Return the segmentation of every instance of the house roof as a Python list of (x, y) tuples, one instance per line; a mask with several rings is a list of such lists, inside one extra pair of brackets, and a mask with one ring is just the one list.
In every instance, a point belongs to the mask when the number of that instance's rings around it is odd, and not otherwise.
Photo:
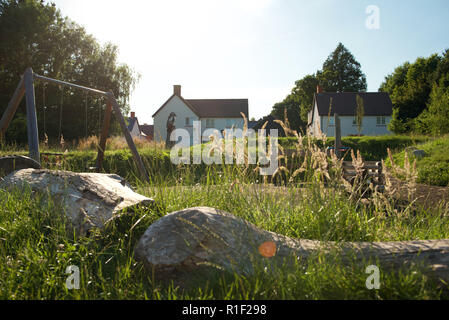
[(134, 126), (136, 122), (138, 126), (139, 126), (138, 122), (137, 117), (129, 117), (127, 118), (128, 122), (128, 130), (131, 131), (132, 131), (133, 128)]
[(147, 136), (153, 136), (154, 134), (154, 125), (150, 125), (144, 124), (139, 126), (141, 131), (142, 132)]
[(194, 110), (195, 113), (201, 118), (242, 118), (241, 112), (248, 118), (248, 99), (186, 99), (186, 100)]
[(321, 117), (329, 114), (330, 99), (332, 98), (332, 104), (330, 114), (332, 116), (336, 113), (342, 116), (354, 116), (356, 113), (357, 102), (356, 104), (356, 96), (359, 95), (362, 97), (364, 104), (364, 116), (386, 116), (391, 115), (393, 106), (388, 93), (382, 92), (362, 92), (358, 93), (350, 92), (345, 92), (341, 93), (316, 93), (313, 100), (316, 101), (318, 109), (318, 113)]
[(164, 108), (167, 103), (175, 96), (177, 96), (200, 118), (241, 118), (241, 113), (245, 114), (246, 117), (248, 117), (248, 99), (185, 99), (177, 94), (173, 94), (153, 115), (154, 118), (158, 112)]

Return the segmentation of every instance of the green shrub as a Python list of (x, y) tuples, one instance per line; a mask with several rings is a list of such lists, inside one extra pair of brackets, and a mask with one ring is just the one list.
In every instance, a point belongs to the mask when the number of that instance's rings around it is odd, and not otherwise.
[[(449, 137), (447, 136), (422, 144), (415, 144), (416, 148), (424, 150), (427, 155), (418, 160), (413, 154), (412, 149), (403, 150), (393, 155), (395, 163), (403, 167), (404, 163), (404, 153), (408, 151), (409, 160), (411, 164), (415, 159), (418, 172), (418, 182), (423, 183), (440, 186), (445, 186), (449, 185)], [(388, 159), (386, 164), (389, 164)]]

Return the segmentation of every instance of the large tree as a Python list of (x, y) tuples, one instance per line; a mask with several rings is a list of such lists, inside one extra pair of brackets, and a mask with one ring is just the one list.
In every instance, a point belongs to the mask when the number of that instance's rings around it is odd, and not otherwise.
[(365, 75), (362, 73), (360, 65), (353, 56), (340, 42), (336, 49), (332, 52), (324, 63), (322, 69), (315, 74), (310, 74), (295, 82), (295, 86), (287, 97), (282, 102), (276, 103), (273, 107), (271, 114), (283, 120), (284, 110), (286, 108), (292, 130), (293, 129), (304, 132), (308, 121), (308, 114), (312, 108), (314, 95), (318, 85), (321, 85), (324, 91), (331, 92), (364, 92), (367, 88)]
[[(138, 79), (138, 75), (128, 66), (117, 62), (118, 47), (109, 43), (102, 46), (80, 26), (67, 17), (63, 17), (55, 5), (35, 0), (0, 0), (0, 78), (2, 84), (0, 88), (0, 114), (2, 114), (21, 76), (27, 67), (32, 67), (34, 71), (39, 74), (107, 91), (111, 89), (117, 98), (124, 114), (129, 110), (129, 97)], [(105, 104), (104, 99), (98, 96), (87, 95), (83, 92), (40, 82), (35, 82), (38, 123), (42, 139), (45, 130), (50, 138), (58, 138), (60, 125), (65, 139), (75, 139), (87, 135), (97, 134)], [(6, 136), (7, 140), (26, 141), (25, 128), (21, 133), (13, 129), (22, 127), (25, 115), (25, 105), (23, 101)], [(116, 123), (111, 127), (112, 133), (117, 132), (118, 128)]]
[(322, 69), (317, 72), (317, 77), (320, 83), (327, 92), (364, 92), (367, 88), (366, 78), (364, 74), (361, 70), (361, 66), (348, 49), (340, 42), (337, 47), (329, 56), (324, 63)]
[(295, 86), (292, 90), (292, 94), (299, 100), (300, 104), (300, 115), (303, 122), (307, 123), (308, 119), (308, 114), (312, 107), (314, 94), (318, 85), (319, 85), (319, 81), (314, 73), (313, 75), (308, 75), (301, 79), (295, 82)]
[(438, 86), (443, 88), (448, 86), (449, 84), (445, 79), (449, 72), (449, 63), (448, 50), (442, 58), (439, 54), (434, 54), (427, 58), (419, 57), (415, 62), (411, 63), (407, 62), (395, 69), (393, 73), (387, 76), (381, 85), (379, 91), (388, 92), (395, 108), (390, 128), (397, 133), (401, 133), (413, 130), (423, 130), (422, 123), (418, 123), (414, 120), (426, 110), (430, 102), (430, 97), (433, 87)]
[[(307, 123), (301, 120), (300, 111), (300, 102), (297, 96), (293, 94), (289, 94), (283, 101), (275, 104), (271, 113), (274, 117), (283, 121), (288, 120), (288, 122), (290, 129), (295, 130), (299, 132), (304, 132), (305, 127)], [(287, 115), (287, 119), (285, 119), (285, 114)]]

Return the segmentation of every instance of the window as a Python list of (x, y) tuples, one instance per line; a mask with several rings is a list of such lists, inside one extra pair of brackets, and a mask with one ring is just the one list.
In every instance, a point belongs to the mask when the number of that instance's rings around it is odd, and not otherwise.
[(230, 128), (234, 125), (234, 121), (231, 119), (226, 119), (226, 128)]
[(352, 124), (355, 125), (357, 125), (357, 120), (355, 116), (353, 119), (353, 120)]
[(386, 122), (385, 116), (377, 116), (377, 125), (380, 126), (385, 126)]
[(206, 119), (206, 127), (209, 128), (214, 128), (214, 119)]
[(186, 117), (185, 120), (185, 126), (192, 126), (192, 119), (188, 117)]

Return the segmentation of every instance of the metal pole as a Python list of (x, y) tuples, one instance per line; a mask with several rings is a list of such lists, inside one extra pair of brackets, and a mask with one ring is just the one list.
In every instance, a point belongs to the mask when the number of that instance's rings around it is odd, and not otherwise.
[(37, 118), (36, 114), (35, 99), (35, 94), (33, 80), (33, 73), (32, 68), (28, 68), (25, 73), (24, 79), (26, 92), (26, 99), (27, 121), (27, 129), (28, 137), (29, 153), (29, 157), (40, 163), (39, 143), (38, 132)]
[(63, 81), (50, 78), (36, 74), (34, 74), (34, 78), (43, 80), (61, 85), (67, 86), (87, 91), (105, 96), (107, 96), (107, 93), (103, 91), (83, 86), (78, 85)]

